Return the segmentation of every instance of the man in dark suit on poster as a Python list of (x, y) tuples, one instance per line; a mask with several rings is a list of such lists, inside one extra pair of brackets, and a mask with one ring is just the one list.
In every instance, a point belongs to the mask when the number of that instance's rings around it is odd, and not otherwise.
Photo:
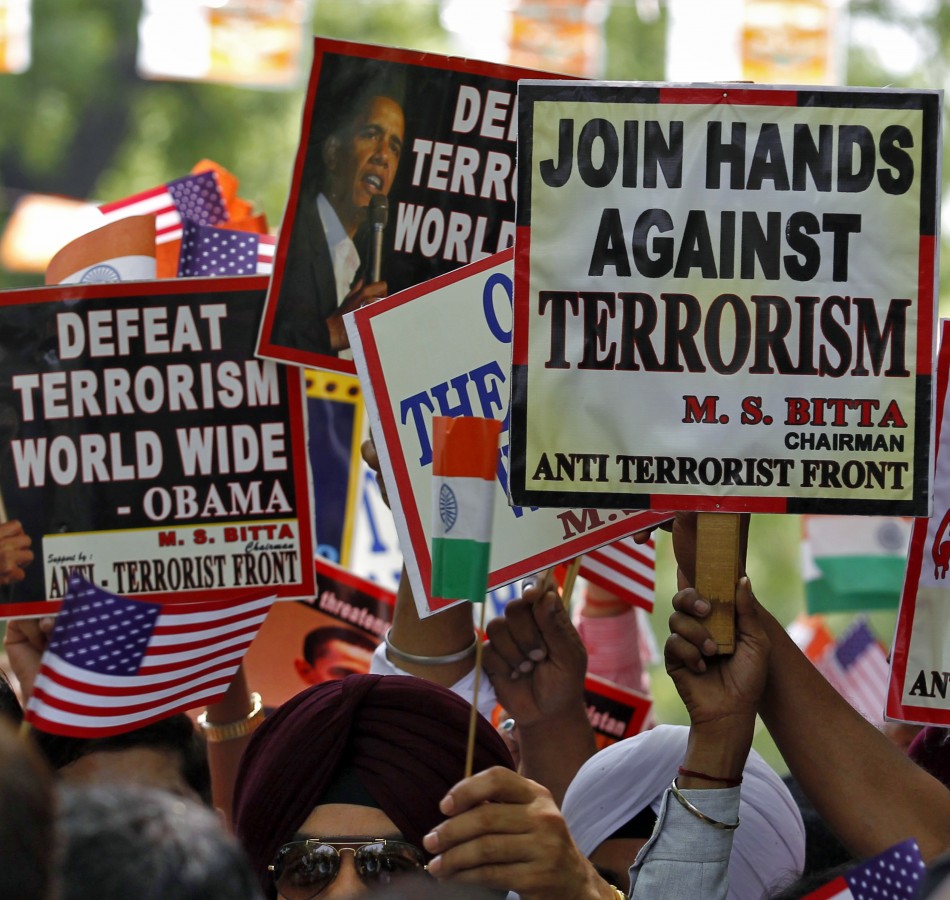
[(402, 155), (405, 126), (403, 108), (392, 91), (371, 80), (352, 93), (337, 100), (337, 121), (323, 138), (312, 135), (302, 179), (290, 241), (271, 332), (271, 343), (334, 357), (349, 346), (341, 315), (387, 294), (386, 281), (372, 277), (373, 262), (362, 238), (373, 197), (387, 197)]

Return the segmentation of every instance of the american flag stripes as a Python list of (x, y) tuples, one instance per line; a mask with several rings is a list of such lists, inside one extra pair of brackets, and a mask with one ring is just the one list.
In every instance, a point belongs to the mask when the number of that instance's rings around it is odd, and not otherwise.
[(182, 241), (179, 258), (178, 277), (199, 277), (268, 274), (272, 272), (276, 237), (249, 232), (203, 225), (186, 219), (183, 223)]
[(214, 225), (227, 221), (229, 216), (224, 195), (214, 172), (204, 172), (180, 178), (157, 187), (99, 207), (107, 223), (135, 215), (155, 214), (156, 218), (156, 245), (179, 239), (182, 235), (182, 221), (186, 218), (203, 225)]
[(808, 894), (804, 900), (913, 900), (918, 896), (925, 872), (925, 866), (916, 842), (910, 839), (896, 845), (883, 853), (857, 866), (815, 891)]
[(598, 585), (628, 603), (652, 612), (655, 600), (655, 546), (652, 539), (646, 544), (637, 544), (631, 536), (586, 553), (582, 558), (578, 574), (592, 583)]
[(76, 737), (95, 737), (121, 733), (189, 708), (210, 702), (224, 693), (273, 602), (273, 597), (181, 605), (155, 603), (115, 596), (73, 574), (26, 709), (26, 720), (39, 730)]
[(834, 685), (865, 718), (876, 724), (883, 721), (887, 692), (889, 669), (885, 651), (872, 632), (866, 619), (860, 616), (843, 634), (839, 636), (829, 662), (834, 672)]
[(839, 693), (868, 720), (875, 724), (882, 723), (888, 683), (888, 665), (885, 651), (874, 635), (865, 616), (857, 617), (845, 631), (835, 640), (821, 616), (801, 616), (787, 628), (788, 633), (805, 654)]

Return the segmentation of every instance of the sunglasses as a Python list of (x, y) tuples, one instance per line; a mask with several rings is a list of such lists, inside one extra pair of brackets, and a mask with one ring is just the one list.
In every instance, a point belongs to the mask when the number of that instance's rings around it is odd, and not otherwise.
[(413, 845), (402, 841), (377, 838), (337, 841), (316, 838), (291, 842), (281, 847), (273, 865), (268, 866), (279, 894), (287, 900), (310, 900), (324, 891), (340, 873), (343, 852), (352, 852), (357, 873), (364, 883), (370, 886), (386, 885), (403, 874), (425, 872), (426, 862), (421, 850)]

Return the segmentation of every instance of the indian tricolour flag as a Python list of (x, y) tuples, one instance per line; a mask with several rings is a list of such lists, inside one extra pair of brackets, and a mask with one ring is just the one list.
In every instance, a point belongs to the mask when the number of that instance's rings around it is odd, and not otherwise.
[(802, 564), (808, 611), (812, 613), (842, 612), (881, 609), (896, 609), (901, 593), (912, 524), (913, 519), (894, 517), (804, 515), (803, 520)]
[(499, 438), (502, 423), (492, 419), (473, 417), (433, 417), (433, 518), (432, 545), (432, 593), (434, 598), (483, 601), (486, 593)]

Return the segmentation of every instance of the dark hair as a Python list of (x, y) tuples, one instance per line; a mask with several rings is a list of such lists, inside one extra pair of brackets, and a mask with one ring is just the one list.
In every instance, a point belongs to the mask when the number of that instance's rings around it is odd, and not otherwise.
[(113, 784), (64, 788), (58, 825), (61, 847), (61, 900), (121, 900), (133, 894), (138, 900), (258, 900), (260, 893), (242, 851), (227, 833), (214, 813), (195, 803), (152, 787)]
[(144, 747), (175, 752), (180, 760), (180, 771), (185, 782), (207, 805), (211, 806), (211, 785), (206, 746), (203, 736), (198, 733), (190, 718), (185, 713), (179, 713), (127, 732), (103, 738), (87, 739), (69, 737), (37, 731), (33, 732), (36, 743), (54, 769), (59, 770), (93, 752), (118, 751), (135, 747)]
[(371, 651), (375, 650), (379, 642), (356, 630), (339, 626), (326, 626), (311, 630), (304, 638), (303, 655), (307, 662), (312, 666), (325, 652), (326, 645), (330, 642), (337, 640), (352, 644), (364, 649)]
[(405, 102), (405, 78), (390, 64), (376, 60), (328, 55), (324, 59), (315, 100), (315, 114), (312, 119), (308, 147), (308, 165), (319, 171), (323, 170), (322, 154), (324, 144), (329, 137), (343, 133), (364, 113), (376, 97), (389, 97), (403, 109)]
[(19, 739), (13, 726), (0, 721), (0, 900), (44, 900), (48, 897), (50, 874), (53, 869), (54, 826), (52, 774), (30, 743)]

